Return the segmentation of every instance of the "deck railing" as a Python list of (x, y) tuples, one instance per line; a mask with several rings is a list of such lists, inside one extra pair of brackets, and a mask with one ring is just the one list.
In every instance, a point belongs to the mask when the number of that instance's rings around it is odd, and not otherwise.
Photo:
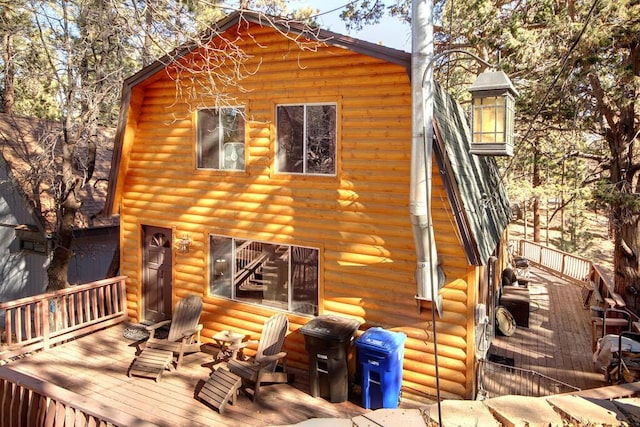
[[(613, 281), (603, 268), (589, 260), (555, 249), (546, 247), (527, 240), (520, 240), (519, 245), (520, 254), (536, 265), (557, 274), (563, 278), (584, 285), (586, 289), (591, 289), (598, 303), (604, 305), (606, 299), (610, 300), (608, 306), (626, 310), (634, 320), (638, 320), (638, 316), (626, 307), (625, 300), (615, 291)], [(584, 301), (586, 308), (590, 301)]]
[(573, 281), (586, 282), (591, 274), (593, 267), (593, 263), (589, 260), (555, 249), (540, 245), (534, 242), (524, 240), (520, 240), (519, 245), (519, 253), (533, 263), (539, 266), (553, 271), (562, 277)]
[(4, 329), (0, 335), (0, 361), (28, 352), (48, 348), (56, 344), (94, 331), (124, 321), (126, 316), (125, 275), (71, 287), (61, 290), (7, 302), (0, 303), (0, 315), (4, 313)]
[(556, 394), (580, 391), (580, 389), (564, 382), (557, 380), (535, 371), (502, 364), (485, 360), (480, 360), (479, 373), (479, 389), (484, 398), (488, 398), (509, 395), (517, 395), (539, 397), (548, 396)]
[(83, 426), (100, 426), (145, 427), (153, 425), (145, 421), (123, 413), (119, 410), (105, 405), (57, 386), (13, 370), (7, 366), (2, 366), (0, 370), (0, 426), (58, 426), (62, 427)]

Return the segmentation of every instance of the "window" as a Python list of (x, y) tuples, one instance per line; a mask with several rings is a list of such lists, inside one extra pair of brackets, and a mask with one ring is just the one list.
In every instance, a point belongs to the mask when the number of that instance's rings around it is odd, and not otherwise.
[(20, 241), (20, 249), (23, 251), (43, 255), (47, 255), (49, 251), (49, 248), (46, 241), (21, 240)]
[(197, 111), (197, 167), (205, 169), (245, 170), (245, 130), (244, 109), (235, 107), (223, 108), (201, 109)]
[(285, 245), (210, 235), (210, 261), (209, 294), (216, 296), (276, 308), (302, 314), (318, 315), (318, 271), (319, 249)]
[(336, 104), (305, 104), (303, 105), (281, 105), (276, 107), (277, 157), (277, 171), (287, 173), (327, 175), (335, 175), (336, 171)]
[(19, 243), (19, 250), (24, 252), (42, 255), (49, 255), (52, 249), (52, 241), (46, 237), (43, 233), (38, 230), (37, 226), (28, 224), (22, 224), (14, 227), (15, 234)]

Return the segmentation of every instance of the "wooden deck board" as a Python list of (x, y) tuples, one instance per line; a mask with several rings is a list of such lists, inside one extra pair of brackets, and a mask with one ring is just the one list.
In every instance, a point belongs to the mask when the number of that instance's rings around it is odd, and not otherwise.
[[(368, 412), (359, 405), (359, 398), (341, 403), (331, 403), (321, 398), (313, 398), (308, 394), (307, 372), (295, 371), (297, 383), (291, 384), (266, 385), (257, 403), (252, 402), (249, 396), (240, 392), (235, 405), (228, 405), (222, 415), (205, 403), (195, 398), (195, 393), (212, 372), (215, 349), (209, 344), (203, 345), (203, 352), (186, 355), (180, 370), (164, 373), (162, 382), (157, 383), (152, 379), (127, 376), (127, 371), (135, 356), (137, 349), (136, 343), (123, 338), (123, 325), (102, 330), (43, 352), (38, 352), (10, 363), (12, 369), (34, 376), (118, 409), (122, 412), (161, 426), (189, 425), (194, 426), (255, 426), (289, 424), (297, 423), (310, 418), (350, 418)], [(401, 407), (416, 408), (422, 405), (404, 399)]]
[(589, 389), (606, 385), (602, 375), (594, 372), (592, 361), (591, 342), (591, 318), (589, 310), (585, 310), (582, 303), (580, 286), (566, 281), (539, 269), (531, 268), (531, 281), (529, 285), (531, 300), (529, 328), (518, 327), (512, 337), (496, 336), (488, 353), (513, 359), (515, 367), (532, 370), (582, 389)]

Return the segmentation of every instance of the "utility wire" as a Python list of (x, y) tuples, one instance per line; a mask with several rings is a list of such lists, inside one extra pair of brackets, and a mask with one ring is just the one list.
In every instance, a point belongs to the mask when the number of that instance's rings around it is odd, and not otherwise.
[(361, 0), (354, 0), (343, 5), (327, 11), (318, 13), (318, 14), (310, 16), (310, 18), (314, 18), (329, 14), (345, 8), (349, 6), (353, 5), (359, 2)]

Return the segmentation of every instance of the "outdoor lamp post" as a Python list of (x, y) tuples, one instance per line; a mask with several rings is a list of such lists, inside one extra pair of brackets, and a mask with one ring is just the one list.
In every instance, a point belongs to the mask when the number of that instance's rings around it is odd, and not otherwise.
[(491, 71), (480, 74), (476, 80), (467, 90), (472, 94), (471, 120), (472, 139), (470, 153), (478, 155), (503, 156), (513, 156), (515, 96), (519, 95), (507, 75), (501, 71)]

